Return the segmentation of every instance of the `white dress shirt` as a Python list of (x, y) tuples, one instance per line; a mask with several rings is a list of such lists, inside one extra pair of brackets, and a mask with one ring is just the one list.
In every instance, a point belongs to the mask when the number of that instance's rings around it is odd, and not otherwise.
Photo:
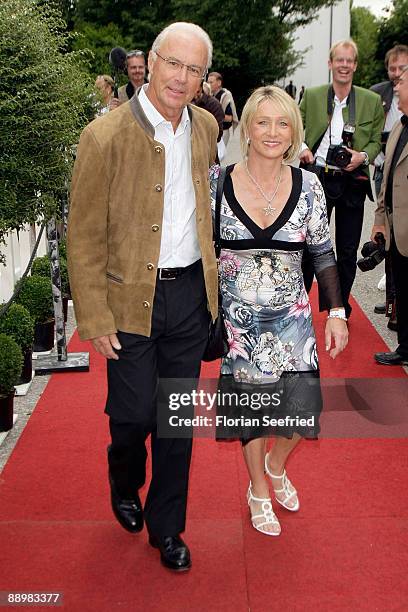
[(155, 130), (155, 140), (161, 143), (165, 150), (165, 168), (164, 207), (162, 225), (161, 243), (158, 267), (164, 268), (186, 267), (201, 258), (196, 225), (196, 208), (195, 195), (191, 172), (191, 124), (187, 109), (183, 110), (181, 120), (175, 133), (172, 124), (161, 115), (148, 98), (145, 92), (146, 85), (139, 91), (139, 101), (145, 114)]
[(325, 166), (329, 145), (332, 144), (336, 145), (342, 143), (342, 134), (344, 125), (343, 114), (343, 110), (347, 105), (347, 96), (341, 102), (335, 94), (334, 101), (334, 107), (331, 122), (331, 140), (330, 137), (330, 126), (328, 127), (318, 148), (315, 157), (316, 165)]
[[(398, 96), (394, 93), (391, 105), (386, 117), (384, 128), (384, 132), (390, 132), (395, 124), (401, 117), (403, 113), (399, 110), (398, 105)], [(383, 166), (385, 159), (385, 154), (381, 151), (377, 156), (374, 162), (375, 166), (380, 168)]]

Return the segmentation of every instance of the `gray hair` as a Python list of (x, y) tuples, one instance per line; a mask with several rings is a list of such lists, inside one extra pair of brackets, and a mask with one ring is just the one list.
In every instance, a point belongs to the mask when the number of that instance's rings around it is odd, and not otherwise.
[(199, 26), (189, 22), (174, 22), (162, 30), (155, 39), (152, 45), (152, 50), (155, 54), (159, 50), (168, 35), (172, 33), (183, 32), (195, 35), (198, 38), (204, 43), (207, 49), (207, 62), (206, 69), (210, 68), (212, 61), (213, 46), (209, 35)]

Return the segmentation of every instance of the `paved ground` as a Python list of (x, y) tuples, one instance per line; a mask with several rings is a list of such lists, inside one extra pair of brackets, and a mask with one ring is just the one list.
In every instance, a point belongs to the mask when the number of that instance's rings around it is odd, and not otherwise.
[[(353, 294), (363, 310), (392, 351), (396, 346), (396, 334), (387, 329), (387, 320), (384, 315), (376, 315), (373, 311), (374, 305), (385, 300), (385, 294), (377, 289), (377, 285), (384, 272), (384, 265), (380, 264), (377, 268), (370, 272), (363, 273), (358, 271), (353, 290)], [(36, 405), (49, 379), (48, 375), (34, 378), (28, 394), (23, 397), (15, 397), (15, 411), (18, 416), (17, 422), (0, 447), (0, 472), (4, 466)], [(366, 204), (364, 225), (362, 237), (362, 244), (369, 239), (374, 216), (375, 205), (368, 200)], [(239, 139), (239, 133), (237, 129), (228, 146), (228, 154), (223, 163), (233, 163), (240, 160)], [(75, 323), (71, 306), (69, 319), (67, 325), (67, 333), (68, 339), (73, 332)]]

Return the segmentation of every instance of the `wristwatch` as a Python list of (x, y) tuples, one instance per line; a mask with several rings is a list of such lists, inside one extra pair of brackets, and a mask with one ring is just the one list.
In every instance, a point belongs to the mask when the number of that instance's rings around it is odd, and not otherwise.
[(368, 152), (362, 151), (361, 152), (364, 156), (365, 159), (364, 160), (362, 164), (364, 166), (368, 166), (369, 164), (369, 157), (367, 153)]

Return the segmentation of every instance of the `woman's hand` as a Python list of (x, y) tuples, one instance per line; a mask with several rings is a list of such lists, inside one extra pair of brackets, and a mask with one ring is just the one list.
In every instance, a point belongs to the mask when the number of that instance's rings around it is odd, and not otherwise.
[[(329, 353), (331, 358), (335, 359), (346, 346), (348, 342), (348, 329), (346, 321), (339, 318), (333, 318), (335, 317), (327, 319), (325, 330), (325, 343), (326, 349)], [(331, 348), (333, 339), (334, 343), (334, 348)]]

